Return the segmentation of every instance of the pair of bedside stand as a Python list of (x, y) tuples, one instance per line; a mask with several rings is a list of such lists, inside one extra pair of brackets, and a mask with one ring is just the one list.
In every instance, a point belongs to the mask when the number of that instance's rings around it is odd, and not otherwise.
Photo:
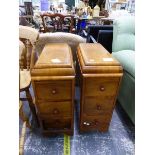
[[(71, 135), (73, 134), (74, 122), (74, 103), (75, 81), (75, 72), (71, 48), (67, 44), (63, 43), (57, 44), (46, 44), (38, 60), (35, 65), (31, 71), (32, 85), (34, 90), (35, 100), (35, 105), (38, 117), (43, 134), (58, 133), (65, 133)], [(81, 132), (85, 131), (98, 130), (103, 132), (108, 130), (109, 125), (115, 105), (116, 99), (120, 84), (123, 73), (123, 70), (119, 62), (113, 58), (111, 56), (105, 49), (101, 44), (95, 43), (82, 43), (78, 45), (77, 54), (77, 60), (76, 64), (78, 65), (80, 72), (79, 78), (80, 78), (81, 97), (80, 102), (80, 130)]]

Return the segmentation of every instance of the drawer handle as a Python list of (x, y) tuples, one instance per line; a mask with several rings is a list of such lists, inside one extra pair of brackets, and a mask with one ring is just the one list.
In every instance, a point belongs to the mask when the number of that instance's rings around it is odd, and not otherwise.
[(97, 110), (101, 110), (101, 106), (99, 105), (97, 105)]
[(100, 88), (100, 91), (104, 91), (105, 89), (102, 85)]
[(90, 126), (90, 123), (84, 122), (83, 124), (87, 126)]
[(53, 112), (53, 114), (59, 114), (59, 110), (58, 109), (54, 109)]
[(57, 93), (56, 89), (54, 89), (50, 92), (53, 94), (56, 94)]

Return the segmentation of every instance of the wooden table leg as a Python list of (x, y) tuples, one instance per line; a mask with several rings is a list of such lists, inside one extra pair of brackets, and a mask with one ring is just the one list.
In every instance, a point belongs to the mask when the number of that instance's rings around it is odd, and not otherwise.
[(36, 110), (34, 105), (33, 102), (32, 97), (28, 88), (26, 91), (26, 96), (29, 103), (29, 106), (31, 111), (33, 115), (34, 120), (35, 119), (37, 126), (39, 126), (39, 123), (38, 118), (36, 114)]
[(24, 144), (26, 132), (26, 122), (24, 122), (22, 128), (20, 139), (19, 144), (19, 155), (23, 155), (24, 153)]

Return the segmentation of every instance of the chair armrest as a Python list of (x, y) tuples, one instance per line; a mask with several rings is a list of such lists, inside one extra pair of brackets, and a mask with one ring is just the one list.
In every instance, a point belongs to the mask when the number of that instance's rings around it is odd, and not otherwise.
[(85, 30), (82, 30), (82, 32), (85, 38), (86, 36), (87, 38), (88, 34)]
[(124, 71), (125, 71), (131, 76), (134, 78), (135, 78), (135, 52), (132, 50), (121, 50), (123, 51), (114, 52), (112, 53), (113, 57), (114, 57), (119, 61), (122, 66)]
[(93, 37), (92, 35), (88, 36), (90, 37), (90, 43), (97, 43), (97, 42)]

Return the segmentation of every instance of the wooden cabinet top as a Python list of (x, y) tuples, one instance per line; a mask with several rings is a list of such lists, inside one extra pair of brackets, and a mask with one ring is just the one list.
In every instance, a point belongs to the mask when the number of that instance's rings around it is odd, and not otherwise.
[(62, 68), (60, 67), (65, 68), (70, 68), (72, 67), (72, 63), (71, 50), (69, 46), (70, 45), (64, 44), (52, 44), (48, 43), (50, 44), (46, 44), (39, 58), (34, 67), (35, 68)]
[(101, 44), (97, 43), (80, 43), (78, 48), (78, 52), (77, 53), (81, 68), (82, 72), (85, 73), (122, 73), (122, 68), (119, 62), (114, 58), (112, 56)]
[(73, 64), (72, 52), (70, 47), (68, 44), (62, 43), (50, 43), (46, 44), (34, 67), (31, 72), (31, 75), (34, 76), (51, 76), (49, 75), (58, 76), (63, 76), (74, 75), (75, 73), (74, 69)]

